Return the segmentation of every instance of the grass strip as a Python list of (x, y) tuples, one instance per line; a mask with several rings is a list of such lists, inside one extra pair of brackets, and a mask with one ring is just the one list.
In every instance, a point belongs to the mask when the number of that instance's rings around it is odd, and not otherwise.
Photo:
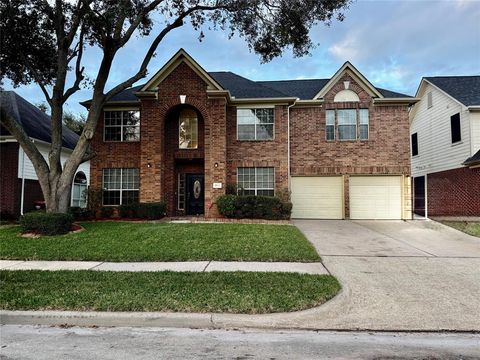
[(29, 270), (25, 271), (5, 271), (0, 271), (0, 308), (11, 310), (66, 310), (89, 311), (152, 311), (240, 313), (255, 314), (296, 311), (320, 305), (335, 296), (340, 289), (338, 281), (332, 276), (289, 273), (231, 272), (194, 273), (180, 272), (136, 272), (56, 271)]
[(480, 237), (480, 222), (455, 221), (442, 221), (442, 223), (446, 225), (454, 228), (468, 234), (473, 236)]
[(16, 226), (0, 226), (0, 259), (40, 260), (79, 260), (123, 262), (130, 261), (201, 261), (205, 260), (232, 261), (266, 261), (311, 262), (321, 260), (312, 245), (296, 227), (287, 225), (233, 224), (183, 224), (161, 223), (103, 222), (88, 222), (80, 224), (85, 228), (83, 232), (58, 236), (46, 236), (38, 238), (26, 238), (19, 236), (20, 228)]

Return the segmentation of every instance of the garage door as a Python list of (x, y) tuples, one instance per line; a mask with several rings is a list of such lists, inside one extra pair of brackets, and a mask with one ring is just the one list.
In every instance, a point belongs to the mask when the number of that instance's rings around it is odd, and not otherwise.
[(343, 219), (343, 178), (340, 176), (333, 176), (331, 177), (292, 177), (291, 182), (291, 188), (292, 192), (291, 196), (293, 205), (292, 212), (292, 218), (330, 219)]
[(350, 219), (401, 219), (402, 199), (401, 195), (402, 191), (401, 180), (401, 176), (351, 176), (349, 180), (350, 206)]

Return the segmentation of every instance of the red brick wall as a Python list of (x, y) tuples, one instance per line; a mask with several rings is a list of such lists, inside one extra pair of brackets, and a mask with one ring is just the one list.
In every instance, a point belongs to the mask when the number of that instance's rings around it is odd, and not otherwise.
[(0, 213), (11, 216), (15, 216), (19, 214), (20, 210), (20, 189), (18, 181), (18, 159), (19, 147), (18, 143), (4, 143), (0, 145), (0, 166), (1, 170), (0, 179)]
[[(291, 176), (299, 175), (344, 174), (410, 174), (409, 139), (409, 120), (406, 106), (385, 106), (373, 105), (372, 97), (364, 90), (350, 77), (346, 75), (326, 94), (324, 103), (322, 108), (292, 108), (291, 113)], [(341, 108), (369, 108), (369, 141), (338, 141), (325, 141), (325, 110)], [(350, 89), (357, 93), (361, 102), (333, 103), (334, 95), (344, 89), (343, 81), (350, 81)]]
[(237, 141), (236, 116), (236, 107), (228, 107), (227, 112), (227, 182), (233, 184), (237, 184), (237, 167), (275, 167), (275, 189), (288, 188), (288, 115), (286, 106), (276, 106), (274, 110), (274, 140), (264, 141)]
[(465, 168), (459, 168), (457, 169), (428, 174), (427, 178), (428, 216), (480, 216), (480, 168), (473, 169)]

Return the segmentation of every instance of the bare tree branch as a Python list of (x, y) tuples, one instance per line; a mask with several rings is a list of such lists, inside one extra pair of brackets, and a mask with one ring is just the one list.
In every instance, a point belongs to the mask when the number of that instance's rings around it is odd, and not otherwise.
[(228, 8), (226, 5), (209, 6), (201, 5), (197, 5), (188, 9), (179, 15), (173, 22), (169, 24), (159, 33), (150, 46), (137, 73), (128, 79), (113, 88), (105, 94), (105, 101), (106, 101), (116, 94), (131, 86), (137, 81), (146, 76), (147, 72), (147, 67), (159, 44), (168, 33), (174, 29), (183, 26), (184, 22), (182, 21), (188, 16), (197, 11), (209, 11)]
[(84, 46), (83, 42), (84, 36), (84, 32), (83, 27), (80, 32), (78, 46), (78, 50), (75, 69), (75, 79), (74, 84), (70, 88), (66, 90), (63, 96), (62, 103), (66, 102), (71, 95), (80, 90), (80, 85), (84, 78), (84, 68), (81, 64), (83, 54)]

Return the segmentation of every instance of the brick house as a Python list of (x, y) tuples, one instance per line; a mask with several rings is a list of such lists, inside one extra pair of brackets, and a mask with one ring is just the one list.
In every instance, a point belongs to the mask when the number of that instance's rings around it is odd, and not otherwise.
[[(0, 218), (15, 218), (22, 214), (35, 209), (35, 204), (43, 202), (43, 194), (33, 165), (17, 141), (4, 127), (0, 125)], [(51, 121), (50, 117), (13, 91), (0, 91), (0, 106), (12, 109), (16, 120), (32, 140), (46, 160), (50, 149), (51, 135)], [(88, 161), (79, 166), (72, 187), (71, 206), (86, 207), (86, 190), (89, 183), (89, 174), (90, 166)], [(66, 127), (62, 129), (63, 145), (61, 155), (61, 164), (65, 162), (78, 142), (78, 135)]]
[(393, 219), (411, 219), (410, 171), (408, 107), (417, 100), (411, 97), (375, 87), (347, 61), (331, 79), (274, 81), (253, 81), (229, 72), (207, 72), (181, 49), (147, 83), (126, 90), (111, 99), (105, 106), (91, 145), (98, 155), (91, 162), (91, 186), (103, 190), (103, 206), (116, 206), (136, 201), (145, 202), (166, 201), (168, 216), (204, 214), (207, 218), (219, 216), (214, 200), (224, 193), (228, 184), (241, 187), (245, 193), (268, 196), (289, 189), (293, 204), (293, 218), (342, 219), (346, 218)]
[(414, 187), (414, 210), (418, 215), (430, 217), (441, 216), (480, 216), (480, 76), (441, 76), (422, 78), (416, 95), (420, 100), (413, 108), (410, 114), (412, 150), (411, 158)]

